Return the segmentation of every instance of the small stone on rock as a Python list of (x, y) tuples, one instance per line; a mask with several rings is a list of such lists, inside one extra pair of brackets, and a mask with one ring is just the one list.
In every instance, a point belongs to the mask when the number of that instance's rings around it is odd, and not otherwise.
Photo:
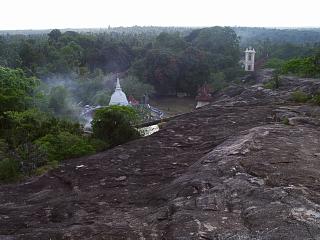
[(127, 177), (125, 176), (121, 176), (117, 178), (114, 179), (117, 181), (122, 181), (126, 180)]

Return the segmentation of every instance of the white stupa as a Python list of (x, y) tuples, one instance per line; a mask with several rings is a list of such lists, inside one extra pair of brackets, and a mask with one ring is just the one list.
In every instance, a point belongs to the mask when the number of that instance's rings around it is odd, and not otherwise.
[(126, 95), (122, 90), (120, 84), (119, 78), (117, 78), (117, 81), (115, 90), (111, 97), (109, 104), (110, 105), (116, 105), (125, 106), (129, 105)]

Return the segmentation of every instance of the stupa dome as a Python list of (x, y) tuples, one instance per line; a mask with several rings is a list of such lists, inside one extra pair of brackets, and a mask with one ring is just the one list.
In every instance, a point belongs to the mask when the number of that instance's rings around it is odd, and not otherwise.
[(110, 105), (116, 105), (125, 106), (129, 105), (126, 95), (122, 90), (120, 84), (119, 78), (117, 78), (117, 81), (115, 90), (111, 97), (109, 104)]

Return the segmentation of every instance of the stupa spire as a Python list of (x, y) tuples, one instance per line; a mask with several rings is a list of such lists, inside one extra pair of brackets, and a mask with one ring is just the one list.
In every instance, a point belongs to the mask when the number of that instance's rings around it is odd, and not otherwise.
[(122, 90), (121, 87), (119, 77), (117, 77), (116, 88), (116, 90)]

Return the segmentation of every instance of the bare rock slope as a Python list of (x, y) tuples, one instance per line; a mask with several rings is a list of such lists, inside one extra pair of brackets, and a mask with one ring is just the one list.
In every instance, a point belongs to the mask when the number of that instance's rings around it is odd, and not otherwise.
[(0, 186), (0, 239), (142, 239), (226, 239), (230, 240), (257, 239), (320, 239), (320, 107), (308, 105), (298, 105), (290, 102), (290, 92), (300, 88), (307, 88), (316, 91), (319, 87), (319, 81), (293, 78), (286, 78), (287, 83), (276, 91), (266, 90), (259, 85), (248, 87), (231, 87), (217, 97), (213, 104), (169, 122), (162, 130), (152, 135), (92, 156), (64, 161), (59, 168), (44, 175), (20, 184)]

